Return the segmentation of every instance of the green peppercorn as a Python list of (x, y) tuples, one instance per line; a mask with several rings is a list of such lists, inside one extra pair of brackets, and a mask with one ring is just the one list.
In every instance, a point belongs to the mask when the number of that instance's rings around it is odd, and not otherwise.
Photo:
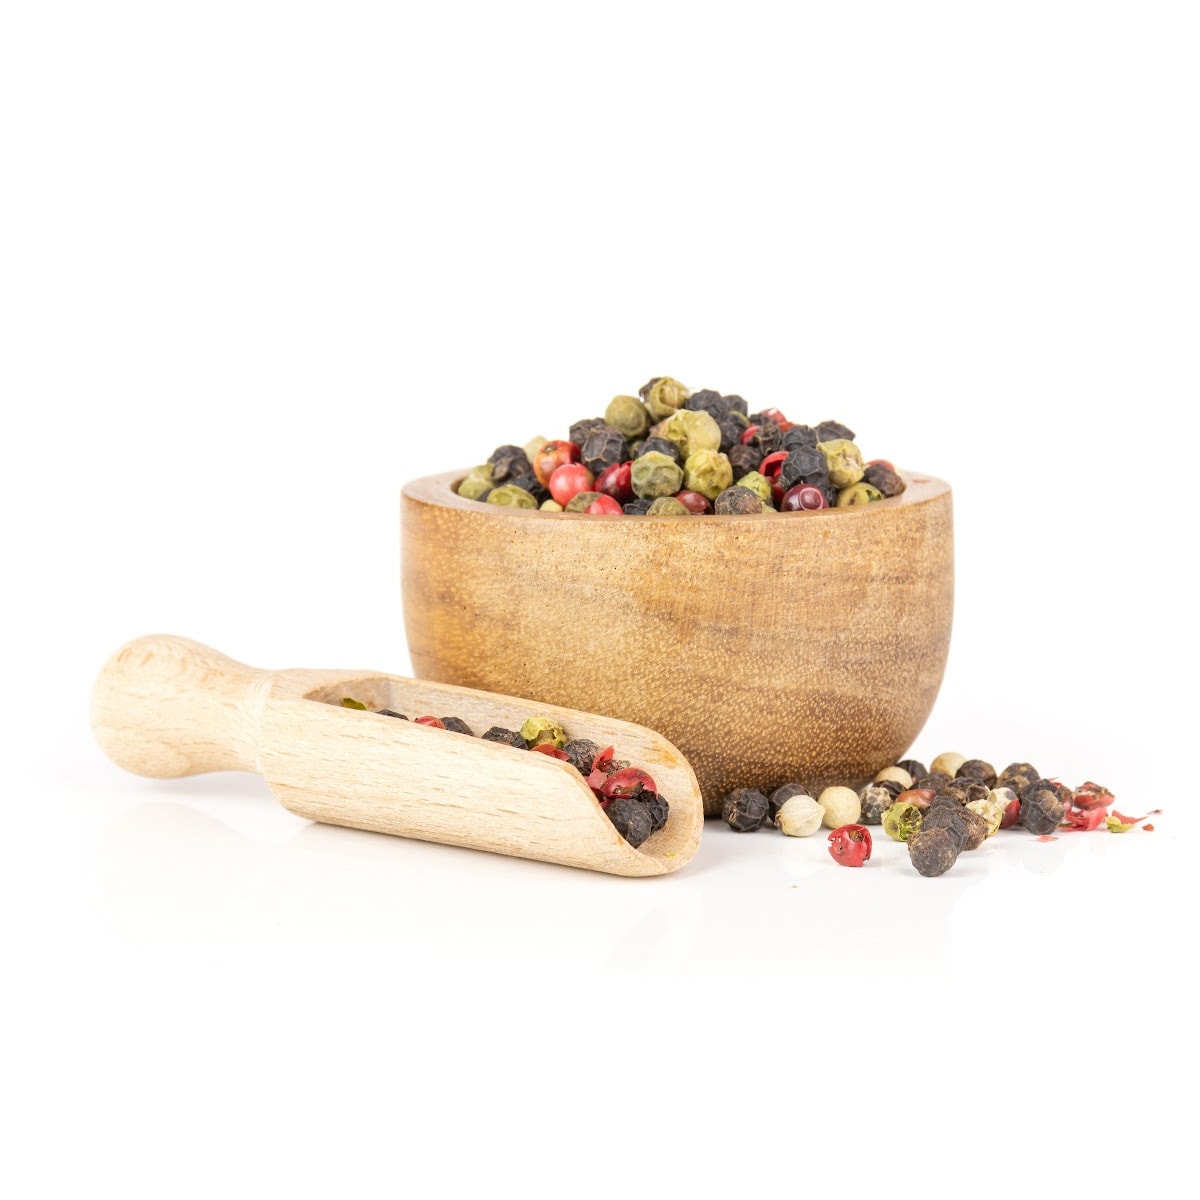
[(491, 490), (494, 482), (491, 464), (483, 464), (473, 468), (458, 485), (457, 494), (462, 497), (469, 500), (477, 500), (484, 494)]
[(714, 502), (714, 512), (718, 515), (746, 515), (761, 514), (764, 510), (764, 503), (751, 488), (738, 485), (726, 489), (719, 494)]
[(924, 816), (922, 811), (915, 805), (907, 801), (897, 801), (884, 811), (881, 818), (881, 823), (888, 836), (898, 841), (907, 842), (922, 830)]
[(919, 833), (908, 842), (910, 859), (919, 874), (928, 877), (939, 876), (949, 870), (958, 858), (959, 847), (952, 833), (943, 828), (933, 828)]
[(693, 454), (702, 450), (718, 451), (721, 443), (721, 431), (716, 421), (708, 413), (701, 411), (679, 410), (662, 424), (660, 435), (679, 447), (681, 457), (685, 460)]
[(532, 464), (538, 454), (547, 443), (548, 439), (539, 435), (530, 440), (523, 448), (525, 454), (528, 461)]
[(862, 479), (864, 470), (863, 460), (857, 446), (852, 441), (837, 439), (832, 441), (819, 443), (818, 448), (826, 459), (830, 483), (836, 488), (845, 488), (857, 483)]
[(1035, 835), (1051, 834), (1063, 819), (1064, 807), (1059, 791), (1050, 780), (1039, 779), (1028, 784), (1019, 792), (1020, 804), (1020, 822)]
[(659, 421), (664, 420), (677, 410), (682, 408), (688, 397), (688, 391), (681, 383), (669, 377), (654, 377), (638, 391), (649, 410), (652, 419)]
[(672, 496), (682, 488), (684, 477), (684, 471), (667, 455), (657, 451), (651, 451), (634, 460), (632, 466), (632, 485), (635, 495), (640, 498), (652, 498)]
[(539, 507), (541, 511), (552, 512), (564, 512), (563, 506), (553, 499), (545, 500)]
[(602, 494), (596, 491), (584, 491), (576, 494), (567, 504), (564, 511), (571, 513), (583, 513)]
[(689, 516), (693, 515), (690, 509), (673, 496), (663, 496), (655, 499), (647, 511), (646, 516)]
[(539, 507), (537, 499), (528, 491), (514, 484), (506, 484), (491, 491), (487, 497), (487, 503), (503, 506), (524, 509), (535, 509)]
[(838, 491), (836, 507), (850, 507), (863, 506), (883, 499), (883, 495), (875, 488), (864, 482), (860, 482), (851, 486), (842, 488)]
[(893, 805), (895, 799), (891, 791), (882, 785), (872, 784), (863, 788), (859, 794), (861, 808), (860, 823), (867, 825), (881, 825), (883, 813)]
[(756, 495), (763, 505), (771, 505), (773, 501), (773, 494), (771, 482), (758, 471), (752, 471), (738, 479), (735, 486), (747, 488)]
[(364, 711), (369, 711), (366, 704), (353, 698), (348, 697), (344, 697), (341, 702), (342, 707), (353, 710)]
[(644, 404), (637, 398), (629, 395), (618, 395), (611, 400), (605, 412), (605, 423), (616, 429), (628, 440), (640, 439), (646, 435), (651, 423), (650, 415)]
[(563, 726), (554, 718), (542, 715), (536, 715), (528, 718), (521, 727), (520, 733), (530, 747), (543, 744), (551, 744), (558, 749), (562, 749), (566, 746), (568, 739)]
[[(684, 470), (684, 487), (702, 494), (711, 501), (716, 499), (722, 491), (733, 485), (732, 467), (727, 457), (715, 450), (697, 450), (686, 459)], [(695, 414), (702, 417), (706, 414)]]

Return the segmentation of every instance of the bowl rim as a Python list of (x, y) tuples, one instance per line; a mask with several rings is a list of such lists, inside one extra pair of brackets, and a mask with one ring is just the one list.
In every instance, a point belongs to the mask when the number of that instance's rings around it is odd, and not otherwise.
[[(403, 499), (485, 517), (531, 520), (578, 521), (610, 523), (629, 520), (629, 514), (599, 514), (573, 513), (517, 508), (458, 497), (454, 489), (468, 473), (469, 467), (413, 479), (402, 486)], [(704, 527), (724, 527), (729, 523), (758, 522), (765, 517), (809, 521), (869, 519), (873, 513), (890, 512), (936, 501), (951, 494), (951, 487), (947, 482), (928, 473), (896, 468), (907, 487), (900, 495), (865, 505), (796, 512), (769, 511), (756, 514), (705, 514)], [(636, 518), (638, 526), (668, 522), (675, 526), (679, 516), (659, 515)]]

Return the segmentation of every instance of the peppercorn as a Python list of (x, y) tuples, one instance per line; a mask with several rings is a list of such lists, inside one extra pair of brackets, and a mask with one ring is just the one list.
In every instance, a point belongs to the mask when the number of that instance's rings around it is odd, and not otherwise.
[(1014, 790), (1008, 787), (996, 787), (989, 795), (989, 801), (1000, 807), (1002, 811), (1001, 828), (1009, 828), (1018, 823), (1020, 816), (1020, 801)]
[(562, 748), (569, 762), (584, 776), (591, 775), (596, 757), (600, 753), (601, 747), (592, 740), (579, 738), (569, 740)]
[(523, 448), (512, 445), (503, 445), (494, 450), (487, 463), (492, 467), (493, 482), (497, 484), (508, 482), (512, 476), (532, 471), (532, 464)]
[(633, 798), (619, 797), (611, 802), (606, 809), (608, 817), (622, 837), (634, 848), (639, 846), (653, 833), (653, 824), (651, 816), (641, 802)]
[(962, 802), (955, 796), (944, 794), (937, 794), (931, 799), (926, 807), (926, 812), (931, 811), (936, 808), (946, 808), (952, 811), (958, 810), (963, 807)]
[(639, 389), (639, 394), (646, 404), (652, 418), (656, 421), (664, 420), (683, 406), (689, 394), (684, 385), (669, 377), (654, 377)]
[(567, 504), (564, 511), (572, 513), (584, 513), (603, 494), (594, 490), (587, 490), (576, 493)]
[(530, 747), (549, 743), (560, 749), (564, 748), (568, 739), (561, 723), (549, 716), (535, 715), (526, 719), (520, 730), (520, 735)]
[(565, 511), (563, 505), (552, 499), (543, 502), (539, 507), (540, 511), (560, 513)]
[(959, 851), (957, 843), (951, 832), (944, 828), (935, 828), (927, 830), (923, 830), (908, 842), (910, 860), (917, 871), (923, 876), (934, 877), (942, 875), (952, 867), (957, 859)]
[(605, 425), (598, 427), (590, 432), (581, 449), (581, 457), (584, 464), (594, 474), (598, 474), (606, 468), (627, 461), (629, 454), (627, 440), (618, 430)]
[(520, 487), (512, 484), (506, 484), (491, 491), (487, 497), (487, 503), (501, 506), (526, 509), (537, 509), (539, 505), (538, 501), (531, 493)]
[(820, 829), (824, 820), (824, 811), (818, 802), (809, 795), (801, 793), (789, 796), (779, 807), (774, 819), (775, 826), (785, 835), (791, 837), (805, 837), (810, 836)]
[(548, 491), (533, 473), (526, 473), (513, 476), (508, 482), (507, 486), (513, 486), (518, 487), (529, 493), (539, 504), (550, 497)]
[(881, 823), (888, 836), (897, 841), (908, 842), (920, 832), (923, 826), (924, 815), (921, 809), (911, 802), (902, 799), (897, 801), (882, 814)]
[(968, 759), (961, 764), (956, 773), (956, 778), (969, 778), (977, 780), (984, 784), (990, 789), (997, 784), (997, 775), (993, 766), (985, 761), (978, 759)]
[(860, 822), (866, 825), (881, 825), (882, 816), (885, 811), (893, 805), (895, 799), (890, 791), (885, 787), (875, 784), (871, 784), (864, 787), (859, 793), (861, 807)]
[(630, 502), (635, 498), (632, 487), (632, 462), (627, 462), (606, 467), (595, 480), (595, 489), (623, 504)]
[(528, 744), (519, 732), (496, 726), (494, 726), (482, 735), (482, 740), (494, 742), (523, 750), (528, 750)]
[(835, 487), (840, 488), (848, 487), (860, 481), (864, 470), (861, 454), (856, 445), (850, 440), (838, 439), (818, 444), (818, 450), (824, 455), (828, 469), (829, 482)]
[(607, 426), (607, 421), (603, 418), (591, 418), (575, 422), (570, 426), (568, 440), (573, 444), (581, 449), (588, 436), (593, 430)]
[(623, 506), (623, 510), (626, 515), (637, 516), (643, 516), (647, 515), (654, 502), (650, 497), (643, 499), (637, 499), (628, 503)]
[(786, 801), (794, 796), (807, 795), (807, 789), (801, 784), (793, 782), (783, 784), (772, 792), (769, 798), (769, 808), (768, 817), (773, 822), (778, 814), (780, 808)]
[(697, 451), (706, 450), (716, 452), (721, 445), (721, 434), (719, 425), (709, 413), (679, 410), (660, 426), (660, 436), (672, 442), (679, 447), (681, 457), (685, 460)]
[(714, 510), (717, 515), (746, 515), (761, 514), (767, 506), (751, 488), (739, 484), (725, 489), (719, 494), (714, 502)]
[(642, 442), (637, 453), (633, 456), (635, 460), (653, 452), (664, 454), (678, 465), (682, 466), (683, 458), (678, 445), (665, 437), (652, 435)]
[(954, 752), (944, 752), (936, 757), (932, 762), (930, 767), (931, 773), (942, 773), (953, 779), (956, 775), (959, 769), (967, 760), (965, 756)]
[(344, 697), (341, 702), (343, 708), (360, 711), (369, 711), (366, 704), (353, 698), (348, 697)]
[(833, 830), (828, 837), (828, 848), (831, 855), (838, 864), (849, 867), (861, 867), (871, 858), (872, 842), (870, 832), (862, 824), (844, 824)]
[(769, 420), (749, 425), (742, 437), (742, 444), (750, 447), (758, 452), (760, 460), (765, 457), (781, 449), (783, 435), (777, 424)]
[(960, 817), (966, 822), (967, 832), (967, 840), (963, 849), (969, 852), (978, 849), (989, 836), (991, 831), (989, 821), (983, 816), (967, 806), (961, 810)]
[(837, 440), (844, 440), (850, 442), (855, 442), (855, 433), (844, 425), (832, 420), (828, 420), (820, 423), (815, 430), (818, 443), (825, 443)]
[(735, 486), (747, 488), (755, 494), (763, 506), (773, 506), (773, 494), (771, 481), (759, 472), (753, 471), (736, 480)]
[(708, 499), (700, 493), (689, 490), (682, 490), (676, 494), (675, 498), (681, 503), (694, 515), (703, 515), (712, 511), (712, 505)]
[(959, 804), (964, 806), (973, 801), (986, 800), (991, 791), (987, 785), (976, 779), (959, 777), (946, 784), (942, 790), (941, 794), (953, 797)]
[(730, 413), (718, 419), (718, 427), (721, 437), (719, 447), (720, 451), (727, 454), (736, 446), (740, 445), (740, 439), (746, 428), (745, 420), (740, 415)]
[(736, 412), (743, 416), (747, 416), (748, 412), (748, 403), (739, 395), (731, 394), (722, 396), (723, 403), (727, 405), (730, 412)]
[(894, 766), (884, 768), (875, 775), (873, 782), (877, 784), (889, 781), (895, 782), (901, 785), (901, 791), (911, 789), (914, 783), (912, 775), (902, 767)]
[(763, 457), (756, 449), (739, 443), (727, 452), (727, 456), (730, 462), (734, 477), (740, 479), (752, 472), (757, 472)]
[(645, 791), (639, 798), (651, 820), (652, 833), (665, 827), (669, 816), (669, 803), (657, 792)]
[(720, 393), (710, 389), (702, 389), (691, 394), (683, 405), (684, 409), (691, 411), (703, 411), (708, 413), (717, 421), (729, 413), (729, 409), (722, 399)]
[(878, 490), (863, 482), (858, 483), (841, 489), (838, 492), (835, 506), (839, 508), (857, 507), (866, 505), (883, 499), (882, 495)]
[(956, 805), (952, 807), (932, 805), (925, 815), (923, 830), (944, 829), (954, 838), (957, 852), (961, 852), (965, 848), (968, 838), (968, 831), (961, 807)]
[(524, 452), (531, 465), (536, 456), (549, 440), (539, 435), (531, 439), (523, 448)]
[(672, 496), (662, 496), (654, 499), (646, 513), (648, 517), (663, 516), (689, 516), (693, 515), (691, 510), (679, 500)]
[(781, 466), (778, 477), (778, 484), (785, 491), (801, 484), (811, 484), (822, 487), (829, 481), (827, 462), (823, 454), (815, 448), (802, 447), (789, 451)]
[(589, 515), (622, 515), (623, 511), (621, 504), (610, 496), (601, 494), (583, 511)]
[(553, 500), (562, 507), (569, 504), (572, 498), (581, 492), (600, 489), (595, 488), (596, 481), (592, 472), (583, 463), (567, 463), (555, 469), (549, 479), (548, 486)]
[(1011, 763), (997, 777), (995, 788), (1005, 787), (1010, 788), (1019, 796), (1025, 787), (1041, 778), (1037, 770), (1030, 763)]
[(873, 463), (867, 465), (864, 470), (863, 481), (879, 491), (883, 497), (890, 498), (901, 494), (906, 488), (905, 482), (895, 470), (882, 463)]
[(897, 798), (897, 802), (908, 802), (924, 812), (936, 798), (937, 793), (931, 789), (919, 787), (902, 792)]
[(989, 797), (988, 799), (968, 802), (966, 809), (980, 816), (985, 822), (987, 826), (987, 838), (992, 836), (1000, 829), (1004, 815), (1004, 807)]
[(861, 804), (858, 794), (849, 787), (834, 786), (825, 788), (817, 798), (818, 802), (825, 811), (824, 824), (831, 829), (858, 822), (861, 814)]
[(769, 811), (769, 802), (767, 797), (757, 790), (746, 788), (734, 790), (725, 797), (722, 814), (725, 821), (734, 830), (740, 832), (756, 831), (766, 821)]
[(661, 452), (652, 451), (643, 454), (633, 461), (631, 479), (634, 492), (640, 498), (655, 498), (674, 495), (683, 486), (684, 472), (677, 463)]
[(914, 780), (914, 788), (922, 790), (929, 790), (935, 793), (939, 792), (952, 780), (952, 776), (935, 770), (928, 774)]
[(461, 718), (450, 716), (440, 718), (445, 729), (468, 736), (474, 736), (472, 729)]
[(618, 395), (611, 400), (605, 412), (605, 423), (616, 430), (627, 439), (635, 439), (644, 437), (651, 424), (650, 414), (642, 402), (636, 397), (625, 395)]
[(1050, 781), (1039, 779), (1028, 784), (1019, 792), (1020, 804), (1020, 822), (1034, 834), (1043, 835), (1051, 833), (1063, 819), (1064, 807), (1059, 791)]
[(715, 450), (701, 449), (687, 456), (684, 469), (684, 484), (687, 489), (695, 491), (714, 501), (718, 495), (733, 484), (732, 467), (727, 457)]
[(457, 495), (469, 500), (475, 500), (495, 486), (491, 464), (485, 464), (472, 468), (460, 482), (457, 488)]
[(385, 708), (378, 710), (378, 714), (381, 715), (402, 720), (408, 720), (407, 717), (400, 713), (390, 709)]
[(801, 512), (818, 511), (829, 507), (828, 495), (817, 487), (810, 484), (800, 484), (786, 491), (780, 501), (778, 509), (782, 512)]
[(920, 761), (911, 759), (906, 759), (894, 764), (899, 768), (908, 772), (914, 782), (928, 774), (926, 767)]
[(902, 784), (894, 779), (885, 779), (875, 783), (874, 786), (881, 787), (888, 791), (894, 801), (906, 790)]
[(782, 448), (789, 451), (800, 449), (816, 449), (819, 439), (815, 430), (808, 425), (793, 425), (783, 435)]

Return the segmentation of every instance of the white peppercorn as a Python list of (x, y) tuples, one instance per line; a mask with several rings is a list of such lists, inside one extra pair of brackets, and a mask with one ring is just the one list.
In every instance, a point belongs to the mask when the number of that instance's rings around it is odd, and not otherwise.
[(934, 759), (930, 765), (930, 772), (945, 774), (952, 780), (956, 777), (958, 770), (967, 759), (964, 755), (952, 752), (945, 752)]
[(875, 776), (873, 782), (878, 783), (889, 781), (895, 781), (902, 785), (901, 790), (910, 790), (914, 785), (914, 780), (910, 773), (902, 767), (896, 766), (891, 766), (883, 769)]
[(780, 806), (775, 818), (775, 824), (785, 835), (793, 837), (807, 837), (818, 831), (823, 823), (825, 811), (817, 801), (810, 796), (801, 793), (790, 797)]
[(823, 824), (828, 828), (835, 829), (843, 825), (858, 823), (861, 815), (861, 802), (857, 793), (852, 788), (841, 786), (833, 786), (825, 789), (817, 799), (824, 812)]

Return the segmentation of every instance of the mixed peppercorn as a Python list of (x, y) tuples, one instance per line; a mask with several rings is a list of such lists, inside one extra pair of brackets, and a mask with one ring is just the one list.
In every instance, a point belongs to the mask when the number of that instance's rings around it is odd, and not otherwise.
[[(494, 725), (481, 735), (483, 739), (520, 750), (543, 754), (568, 763), (585, 778), (602, 809), (624, 839), (635, 849), (666, 825), (669, 814), (669, 802), (660, 795), (654, 780), (648, 773), (626, 761), (615, 759), (614, 747), (602, 747), (589, 739), (569, 738), (563, 726), (554, 717), (535, 715), (528, 718), (517, 731)], [(461, 718), (421, 716), (414, 723), (474, 737), (472, 729)], [(389, 709), (370, 710), (363, 702), (343, 697), (342, 707), (363, 711), (374, 711), (383, 716), (408, 720), (403, 714)]]
[(1109, 790), (1089, 781), (1074, 790), (1053, 779), (1045, 779), (1029, 763), (1013, 763), (999, 773), (986, 761), (943, 753), (927, 767), (917, 760), (905, 760), (878, 773), (873, 781), (857, 792), (847, 787), (828, 787), (814, 799), (800, 783), (785, 783), (769, 796), (752, 789), (738, 789), (724, 798), (723, 817), (734, 831), (751, 832), (771, 822), (787, 836), (810, 836), (823, 826), (829, 829), (829, 853), (840, 865), (861, 866), (871, 857), (871, 836), (867, 826), (881, 826), (888, 837), (906, 844), (913, 867), (923, 876), (938, 876), (949, 870), (962, 852), (974, 851), (999, 830), (1020, 826), (1044, 840), (1053, 840), (1055, 830), (1126, 832), (1140, 823), (1146, 831), (1155, 828), (1142, 817), (1129, 817), (1112, 808), (1115, 798)]
[(691, 392), (673, 378), (656, 376), (639, 390), (639, 396), (616, 395), (602, 416), (574, 422), (565, 441), (536, 438), (524, 446), (505, 445), (496, 449), (485, 464), (473, 468), (456, 488), (463, 498), (510, 507), (594, 515), (683, 516), (706, 514), (747, 515), (769, 512), (806, 512), (835, 507), (855, 507), (899, 495), (907, 486), (890, 462), (880, 459), (864, 461), (851, 429), (833, 420), (811, 426), (792, 423), (775, 407), (752, 413), (743, 397), (706, 390)]

